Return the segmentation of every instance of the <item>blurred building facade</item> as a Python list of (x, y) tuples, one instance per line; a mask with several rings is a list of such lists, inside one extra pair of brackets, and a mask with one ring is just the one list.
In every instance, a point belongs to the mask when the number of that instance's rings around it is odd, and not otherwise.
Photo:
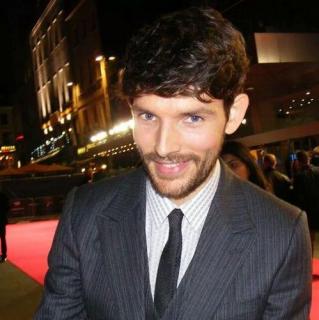
[[(129, 166), (137, 162), (138, 158), (131, 131), (132, 123), (127, 105), (116, 96), (115, 89), (120, 57), (113, 57), (112, 45), (120, 47), (112, 33), (112, 28), (136, 26), (141, 11), (132, 5), (133, 14), (120, 8), (121, 1), (107, 5), (105, 1), (89, 0), (51, 0), (32, 30), (30, 37), (33, 59), (33, 67), (38, 106), (44, 141), (33, 153), (33, 161), (43, 161), (59, 155), (61, 161), (96, 170), (100, 167), (107, 168), (116, 168)], [(319, 87), (318, 78), (319, 66), (317, 54), (319, 48), (318, 33), (304, 33), (307, 28), (296, 21), (294, 28), (290, 17), (273, 16), (268, 20), (261, 15), (266, 11), (243, 4), (243, 8), (225, 13), (245, 34), (252, 63), (247, 82), (246, 91), (250, 97), (250, 105), (247, 116), (238, 132), (232, 138), (238, 139), (255, 149), (265, 149), (276, 154), (279, 158), (284, 158), (297, 149), (310, 149), (319, 144)], [(242, 19), (244, 12), (249, 12), (249, 17)], [(149, 14), (149, 21), (154, 16), (154, 12)], [(290, 29), (295, 33), (286, 33)], [(319, 31), (311, 27), (311, 31)], [(296, 8), (296, 15), (300, 9)]]
[(316, 53), (319, 49), (319, 33), (256, 33), (255, 38), (255, 61), (252, 65), (248, 76), (246, 89), (250, 99), (250, 105), (245, 124), (240, 129), (234, 136), (252, 148), (264, 150), (275, 154), (282, 162), (282, 169), (284, 169), (284, 161), (290, 158), (295, 151), (302, 149), (310, 151), (319, 144), (319, 84), (318, 80), (319, 64), (319, 58)]
[(16, 164), (17, 159), (19, 155), (17, 155), (16, 139), (23, 139), (23, 135), (21, 133), (21, 120), (19, 116), (16, 112), (15, 107), (11, 106), (0, 106), (0, 169), (12, 167)]
[(110, 161), (103, 159), (123, 153), (133, 152), (134, 146), (130, 133), (129, 112), (127, 106), (110, 92), (110, 88), (115, 85), (117, 70), (117, 57), (108, 57), (103, 54), (103, 47), (101, 39), (101, 22), (98, 15), (96, 1), (91, 0), (73, 1), (51, 0), (32, 30), (30, 37), (30, 43), (33, 54), (33, 66), (38, 102), (38, 110), (42, 125), (45, 142), (32, 153), (33, 161), (41, 161), (58, 156), (62, 161), (81, 166), (88, 166), (92, 159), (96, 160), (92, 165), (93, 170), (97, 170), (95, 162), (99, 163), (104, 168), (110, 165)]
[(45, 142), (39, 146), (33, 151), (32, 158), (37, 159), (42, 157), (47, 158), (58, 154), (64, 151), (72, 150), (72, 145), (76, 142), (72, 139), (72, 89), (70, 86), (71, 80), (70, 61), (70, 57), (67, 39), (67, 28), (65, 22), (65, 13), (63, 10), (62, 2), (58, 0), (49, 2), (49, 3), (33, 28), (30, 37), (30, 45), (32, 52), (32, 57), (34, 78), (39, 117), (43, 133), (46, 138)]

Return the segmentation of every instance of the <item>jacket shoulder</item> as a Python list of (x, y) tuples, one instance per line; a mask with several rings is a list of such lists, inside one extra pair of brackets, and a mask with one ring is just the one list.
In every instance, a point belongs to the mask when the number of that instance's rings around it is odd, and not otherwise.
[(240, 181), (240, 185), (241, 189), (247, 202), (248, 210), (252, 219), (253, 219), (256, 225), (264, 226), (271, 225), (269, 226), (280, 225), (294, 225), (301, 215), (303, 215), (301, 209), (277, 197), (273, 194), (269, 192), (265, 191), (258, 187), (250, 183)]
[(120, 202), (132, 196), (133, 192), (139, 190), (139, 187), (144, 180), (144, 174), (142, 169), (138, 169), (128, 174), (98, 181), (94, 183), (82, 185), (82, 186), (75, 188), (68, 194), (64, 207), (63, 216), (68, 215), (71, 220), (72, 225), (84, 224), (94, 220), (96, 215), (100, 214), (116, 197)]

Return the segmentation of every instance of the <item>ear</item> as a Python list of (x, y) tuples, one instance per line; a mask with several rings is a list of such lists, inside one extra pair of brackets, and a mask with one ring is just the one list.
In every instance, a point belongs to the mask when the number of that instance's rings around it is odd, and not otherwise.
[(247, 95), (245, 94), (240, 94), (235, 97), (234, 102), (230, 109), (229, 114), (228, 120), (225, 127), (225, 133), (227, 134), (231, 134), (235, 132), (237, 130), (241, 123), (244, 118), (247, 109), (249, 104), (249, 99)]

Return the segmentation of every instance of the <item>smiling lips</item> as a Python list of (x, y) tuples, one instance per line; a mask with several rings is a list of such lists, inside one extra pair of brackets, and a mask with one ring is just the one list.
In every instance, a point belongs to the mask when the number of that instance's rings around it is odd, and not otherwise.
[(189, 161), (175, 162), (162, 162), (154, 161), (156, 171), (161, 175), (167, 176), (171, 176), (178, 175), (185, 171), (189, 163)]

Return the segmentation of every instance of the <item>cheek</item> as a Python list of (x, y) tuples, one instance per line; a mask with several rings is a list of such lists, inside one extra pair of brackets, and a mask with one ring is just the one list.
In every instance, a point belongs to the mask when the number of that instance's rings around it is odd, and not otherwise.
[(185, 149), (188, 149), (199, 152), (205, 152), (209, 150), (218, 151), (218, 153), (223, 139), (221, 134), (217, 134), (216, 132), (211, 132), (209, 133), (205, 132), (203, 133), (191, 134), (187, 134), (183, 136), (184, 145)]
[(155, 138), (152, 132), (152, 130), (145, 130), (145, 128), (141, 127), (135, 127), (133, 130), (133, 139), (140, 149), (144, 151), (144, 150), (149, 151), (149, 150), (154, 144), (154, 140)]
[(236, 174), (242, 178), (242, 179), (247, 180), (249, 179), (249, 173), (245, 165), (241, 165), (241, 166), (236, 169), (238, 170), (235, 170)]

